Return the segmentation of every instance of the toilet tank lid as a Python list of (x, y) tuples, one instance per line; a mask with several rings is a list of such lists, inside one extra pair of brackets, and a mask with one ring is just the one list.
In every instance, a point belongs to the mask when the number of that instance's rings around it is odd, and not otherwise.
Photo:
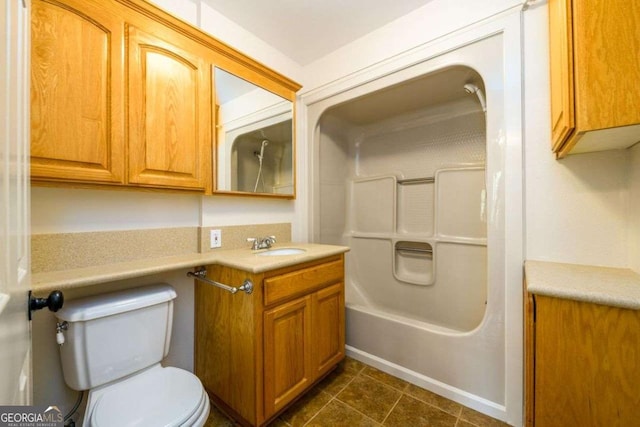
[(63, 308), (55, 313), (56, 317), (65, 321), (72, 322), (85, 321), (122, 313), (166, 302), (172, 300), (177, 297), (176, 291), (170, 285), (162, 283), (121, 291), (97, 295), (78, 299), (65, 302)]

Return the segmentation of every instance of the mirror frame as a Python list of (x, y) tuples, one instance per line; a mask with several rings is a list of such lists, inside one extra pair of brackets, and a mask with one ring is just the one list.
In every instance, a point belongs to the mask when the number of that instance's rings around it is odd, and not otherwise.
[[(279, 79), (273, 79), (279, 75), (263, 66), (251, 67), (247, 64), (241, 64), (229, 58), (220, 56), (211, 66), (213, 117), (213, 125), (212, 176), (212, 194), (217, 195), (285, 199), (292, 200), (296, 198), (297, 190), (297, 164), (296, 111), (296, 93), (300, 85), (288, 86), (279, 83)], [(219, 141), (217, 129), (218, 125), (218, 106), (215, 101), (216, 96), (215, 73), (216, 67), (267, 91), (279, 96), (285, 100), (291, 102), (292, 128), (292, 194), (258, 193), (243, 191), (218, 189), (218, 183), (219, 145), (225, 141)]]

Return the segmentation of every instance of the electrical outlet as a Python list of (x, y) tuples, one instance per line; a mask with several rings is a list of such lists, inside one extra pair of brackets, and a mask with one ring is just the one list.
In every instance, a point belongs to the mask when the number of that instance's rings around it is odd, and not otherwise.
[(222, 244), (221, 239), (221, 230), (217, 229), (212, 229), (214, 230), (210, 230), (210, 248), (220, 248)]

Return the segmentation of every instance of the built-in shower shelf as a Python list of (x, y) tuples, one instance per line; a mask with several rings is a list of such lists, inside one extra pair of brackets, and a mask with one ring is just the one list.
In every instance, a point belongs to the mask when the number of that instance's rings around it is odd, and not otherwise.
[(433, 253), (433, 248), (431, 244), (426, 242), (406, 241), (397, 241), (394, 246), (395, 250), (393, 266), (393, 273), (396, 279), (403, 282), (418, 285), (433, 285), (435, 276)]

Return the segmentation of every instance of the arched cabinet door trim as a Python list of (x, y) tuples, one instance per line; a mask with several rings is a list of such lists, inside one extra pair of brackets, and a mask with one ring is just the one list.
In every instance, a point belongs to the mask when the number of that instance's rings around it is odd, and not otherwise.
[(34, 0), (32, 4), (31, 38), (31, 175), (33, 180), (75, 181), (120, 184), (124, 182), (124, 120), (120, 113), (123, 102), (124, 79), (123, 46), (118, 41), (123, 39), (123, 25), (121, 19), (89, 2), (78, 0), (69, 0), (65, 2)]
[(178, 34), (167, 34), (162, 38), (151, 35), (133, 26), (127, 26), (128, 83), (128, 149), (129, 183), (143, 185), (204, 190), (207, 183), (207, 167), (211, 143), (211, 87), (210, 68), (206, 60), (197, 55), (197, 46), (188, 49), (191, 42)]

